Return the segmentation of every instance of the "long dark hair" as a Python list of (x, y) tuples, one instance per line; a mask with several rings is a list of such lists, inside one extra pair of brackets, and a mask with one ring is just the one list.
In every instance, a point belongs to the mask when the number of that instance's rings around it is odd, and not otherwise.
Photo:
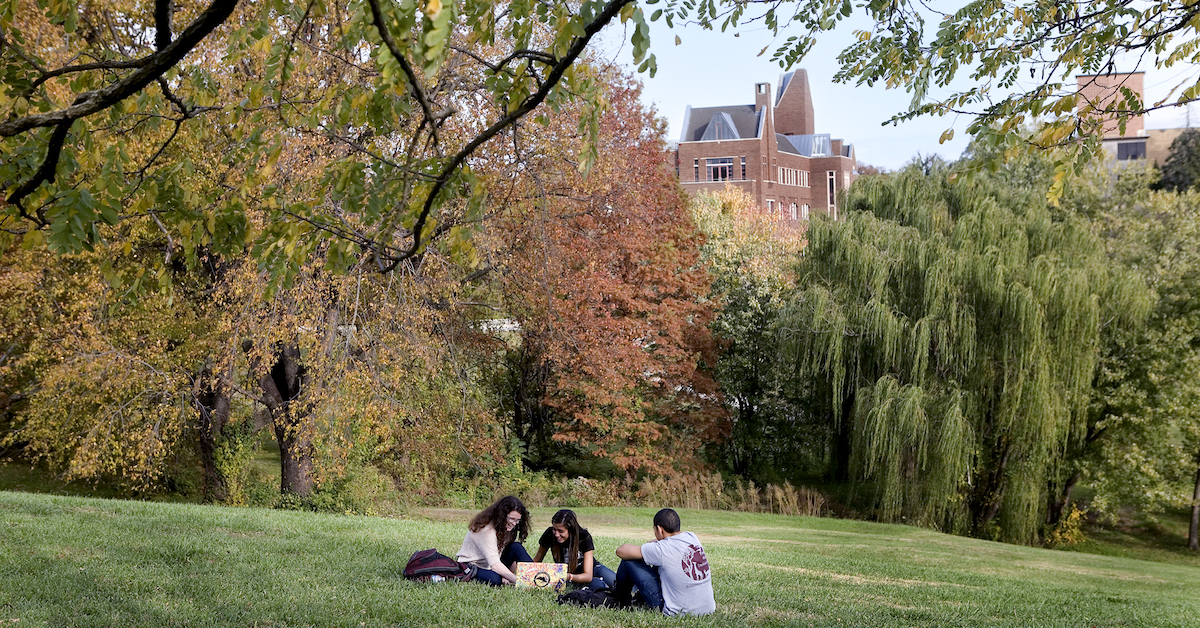
[[(470, 531), (476, 532), (490, 525), (495, 529), (497, 540), (497, 547), (501, 552), (510, 543), (516, 540), (522, 542), (527, 538), (529, 531), (529, 514), (525, 506), (517, 497), (509, 495), (501, 498), (475, 516), (469, 524)], [(521, 516), (521, 521), (510, 533), (507, 529), (506, 520), (509, 513), (514, 511), (519, 512)]]
[(564, 560), (561, 543), (554, 543), (551, 549), (555, 562), (567, 562), (569, 573), (575, 573), (578, 559), (581, 530), (575, 513), (569, 509), (561, 509), (552, 516), (551, 523), (564, 525), (568, 532), (569, 557)]

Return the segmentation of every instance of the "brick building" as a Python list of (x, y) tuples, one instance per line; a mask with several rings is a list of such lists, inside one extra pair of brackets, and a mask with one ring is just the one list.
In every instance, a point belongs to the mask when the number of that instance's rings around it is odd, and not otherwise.
[(837, 196), (854, 181), (856, 161), (853, 146), (815, 131), (814, 110), (806, 70), (796, 70), (781, 77), (779, 95), (773, 99), (770, 83), (755, 84), (755, 104), (717, 107), (687, 108), (681, 137), (675, 152), (675, 164), (682, 186), (691, 193), (719, 190), (730, 184), (739, 187), (751, 195), (760, 206), (793, 220), (806, 220), (812, 212), (824, 212), (837, 218)]
[[(1146, 160), (1158, 167), (1164, 165), (1169, 157), (1171, 144), (1186, 128), (1145, 129), (1144, 115), (1136, 115), (1127, 120), (1125, 132), (1121, 132), (1116, 120), (1104, 119), (1102, 129), (1102, 147), (1118, 162)], [(1076, 76), (1078, 93), (1081, 97), (1078, 106), (1081, 110), (1089, 102), (1099, 109), (1109, 107), (1123, 97), (1122, 88), (1129, 89), (1144, 100), (1144, 72)]]
[[(1080, 97), (1077, 106), (1081, 110), (1088, 105), (1101, 110), (1113, 107), (1123, 99), (1122, 89), (1131, 90), (1141, 98), (1144, 93), (1144, 72), (1139, 72), (1076, 76), (1077, 92)], [(1112, 118), (1102, 118), (1102, 147), (1119, 161), (1148, 159), (1148, 143), (1149, 135), (1145, 129), (1143, 115), (1127, 118), (1125, 131), (1122, 133), (1116, 120)]]

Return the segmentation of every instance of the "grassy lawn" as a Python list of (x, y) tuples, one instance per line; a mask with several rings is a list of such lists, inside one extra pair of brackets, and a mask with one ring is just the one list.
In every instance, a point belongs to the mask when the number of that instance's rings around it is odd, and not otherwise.
[[(37, 626), (443, 626), (468, 627), (541, 626), (750, 626), (1194, 626), (1200, 614), (1200, 567), (1022, 547), (949, 536), (922, 529), (852, 521), (708, 511), (681, 511), (685, 528), (697, 532), (706, 545), (713, 566), (718, 612), (707, 618), (669, 619), (652, 613), (558, 607), (550, 595), (467, 584), (410, 584), (400, 574), (411, 552), (433, 546), (452, 555), (461, 541), (469, 511), (429, 510), (412, 519), (351, 517), (253, 509), (120, 501), (0, 491), (0, 624), (25, 628)], [(602, 561), (616, 567), (612, 551), (619, 542), (648, 540), (652, 508), (577, 509), (582, 522), (594, 533)], [(548, 524), (551, 509), (534, 510), (536, 529)]]

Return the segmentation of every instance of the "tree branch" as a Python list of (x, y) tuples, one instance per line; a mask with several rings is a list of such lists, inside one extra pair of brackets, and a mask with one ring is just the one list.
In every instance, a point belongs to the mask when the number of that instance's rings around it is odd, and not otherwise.
[(156, 0), (154, 18), (155, 16), (155, 30), (156, 28), (155, 41), (157, 50), (161, 51), (170, 45), (172, 37), (171, 28), (171, 19), (173, 12), (172, 0)]
[(66, 137), (74, 120), (66, 120), (59, 123), (55, 128), (50, 138), (45, 158), (35, 174), (13, 191), (5, 201), (18, 207), (21, 215), (43, 228), (50, 224), (39, 211), (36, 216), (30, 216), (20, 202), (31, 194), (44, 182), (52, 183), (55, 179), (57, 166)]
[(431, 125), (431, 130), (435, 147), (440, 144), (436, 125), (434, 125), (436, 118), (426, 94), (420, 83), (415, 71), (405, 55), (400, 50), (385, 23), (378, 0), (369, 0), (374, 23), (384, 43), (393, 57), (397, 60), (409, 83), (414, 96), (418, 101), (422, 109), (424, 117)]
[(238, 4), (238, 0), (213, 0), (212, 4), (167, 47), (140, 60), (138, 69), (107, 87), (82, 93), (70, 107), (56, 111), (33, 115), (0, 123), (0, 137), (11, 137), (38, 127), (55, 126), (97, 113), (138, 92), (178, 63), (215, 29), (226, 21)]
[[(550, 69), (538, 91), (528, 97), (517, 107), (477, 136), (454, 156), (438, 177), (427, 196), (423, 207), (412, 229), (412, 246), (386, 268), (384, 272), (390, 272), (404, 259), (417, 254), (422, 243), (421, 236), (437, 198), (448, 183), (451, 177), (477, 148), (519, 120), (543, 102), (565, 73), (582, 53), (593, 36), (611, 22), (620, 12), (622, 8), (634, 0), (610, 0), (592, 22), (584, 28), (585, 34), (574, 38), (568, 50)], [(378, 1), (370, 0), (373, 5)]]

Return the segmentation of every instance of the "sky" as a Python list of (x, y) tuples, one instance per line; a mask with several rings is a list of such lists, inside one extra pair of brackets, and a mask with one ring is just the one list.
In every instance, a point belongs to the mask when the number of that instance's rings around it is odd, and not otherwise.
[[(807, 70), (814, 106), (816, 131), (853, 144), (859, 162), (895, 171), (913, 159), (937, 154), (950, 161), (959, 157), (968, 144), (967, 128), (971, 121), (970, 117), (924, 117), (896, 125), (886, 124), (892, 116), (907, 109), (912, 97), (906, 91), (835, 83), (832, 79), (838, 68), (836, 55), (851, 42), (853, 23), (842, 23), (835, 32), (825, 34), (814, 49), (795, 67)], [(653, 104), (658, 114), (669, 121), (668, 140), (679, 140), (686, 106), (701, 107), (753, 104), (755, 83), (769, 82), (776, 97), (783, 69), (769, 58), (777, 45), (765, 29), (754, 26), (739, 29), (737, 38), (731, 32), (707, 31), (694, 27), (670, 29), (661, 21), (651, 23), (651, 51), (657, 56), (658, 70), (654, 79), (647, 73), (639, 75), (644, 84), (643, 100)], [(1197, 71), (1191, 68), (1164, 73), (1149, 69), (1145, 79), (1147, 103), (1165, 97), (1172, 86)], [(633, 68), (627, 34), (617, 28), (606, 30), (600, 48), (605, 59)], [(1152, 114), (1146, 118), (1146, 129), (1189, 126), (1188, 112), (1181, 108)], [(952, 127), (954, 139), (939, 145), (941, 134)], [(1191, 126), (1200, 126), (1200, 107), (1192, 110)], [(1131, 63), (1118, 71), (1135, 70)], [(675, 45), (675, 35), (681, 38), (681, 45)], [(759, 57), (759, 52), (769, 45), (767, 52)]]

